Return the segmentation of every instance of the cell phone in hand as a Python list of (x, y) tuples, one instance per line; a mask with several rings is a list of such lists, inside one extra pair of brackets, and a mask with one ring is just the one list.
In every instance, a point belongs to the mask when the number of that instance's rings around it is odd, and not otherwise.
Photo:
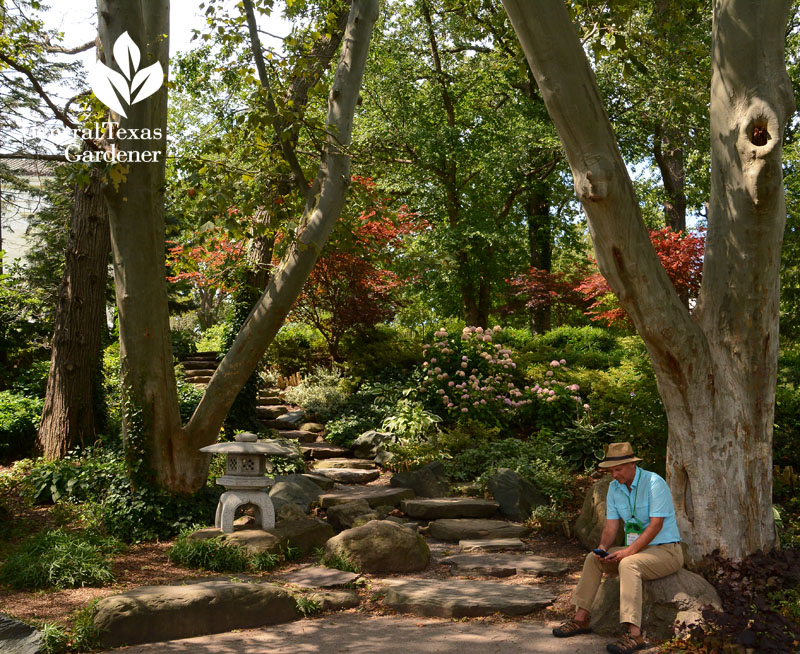
[(598, 548), (599, 549), (594, 549), (593, 552), (594, 553), (602, 558), (604, 558), (608, 556), (609, 552), (606, 551)]

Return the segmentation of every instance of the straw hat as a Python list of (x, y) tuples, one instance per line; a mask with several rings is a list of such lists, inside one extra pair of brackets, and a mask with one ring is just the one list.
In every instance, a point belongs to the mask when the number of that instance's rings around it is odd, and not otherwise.
[(608, 468), (628, 463), (641, 461), (642, 459), (634, 456), (632, 445), (628, 442), (622, 443), (613, 443), (608, 445), (605, 458), (602, 462), (597, 465), (601, 468)]

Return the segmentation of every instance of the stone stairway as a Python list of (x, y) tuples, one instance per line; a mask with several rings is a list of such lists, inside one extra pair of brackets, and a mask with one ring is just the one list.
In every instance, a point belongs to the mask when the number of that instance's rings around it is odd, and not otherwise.
[(185, 358), (181, 361), (185, 371), (185, 378), (187, 382), (197, 386), (206, 387), (218, 366), (218, 353), (213, 351), (197, 352)]

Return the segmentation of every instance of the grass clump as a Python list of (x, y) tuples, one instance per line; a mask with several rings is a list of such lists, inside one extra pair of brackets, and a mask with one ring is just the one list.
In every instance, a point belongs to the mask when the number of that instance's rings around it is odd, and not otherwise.
[(187, 567), (219, 572), (262, 572), (272, 570), (286, 561), (298, 558), (302, 554), (300, 549), (287, 544), (283, 551), (276, 553), (263, 551), (251, 554), (245, 547), (227, 541), (223, 535), (203, 540), (193, 540), (188, 537), (196, 528), (192, 528), (183, 532), (168, 551), (168, 558), (174, 563)]
[(327, 555), (323, 548), (317, 548), (315, 551), (319, 564), (323, 566), (348, 572), (359, 573), (361, 572), (360, 567), (354, 562), (349, 559), (344, 555), (334, 554), (336, 555)]
[(182, 533), (168, 552), (168, 558), (173, 562), (182, 566), (220, 572), (243, 572), (249, 568), (249, 558), (245, 548), (225, 541), (223, 536), (202, 540), (190, 540), (187, 533)]
[(90, 586), (101, 586), (115, 581), (108, 556), (120, 550), (121, 546), (118, 541), (90, 530), (79, 532), (70, 532), (63, 529), (57, 529), (52, 531), (39, 533), (23, 543), (21, 547), (9, 557), (0, 570), (0, 581), (15, 589), (60, 589)]
[(297, 596), (295, 599), (298, 609), (304, 617), (309, 617), (319, 613), (322, 609), (322, 605), (320, 601), (312, 597), (304, 596)]

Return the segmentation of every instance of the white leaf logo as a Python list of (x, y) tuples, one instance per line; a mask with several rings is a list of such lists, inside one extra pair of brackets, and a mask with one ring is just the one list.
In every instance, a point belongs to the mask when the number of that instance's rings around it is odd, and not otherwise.
[[(95, 96), (108, 107), (123, 117), (127, 117), (123, 104), (130, 105), (140, 102), (156, 92), (163, 85), (164, 71), (159, 61), (138, 71), (141, 55), (139, 49), (126, 31), (118, 37), (113, 47), (113, 57), (121, 71), (121, 75), (98, 60), (90, 74), (90, 83)], [(131, 101), (131, 95), (136, 92), (135, 97)]]

